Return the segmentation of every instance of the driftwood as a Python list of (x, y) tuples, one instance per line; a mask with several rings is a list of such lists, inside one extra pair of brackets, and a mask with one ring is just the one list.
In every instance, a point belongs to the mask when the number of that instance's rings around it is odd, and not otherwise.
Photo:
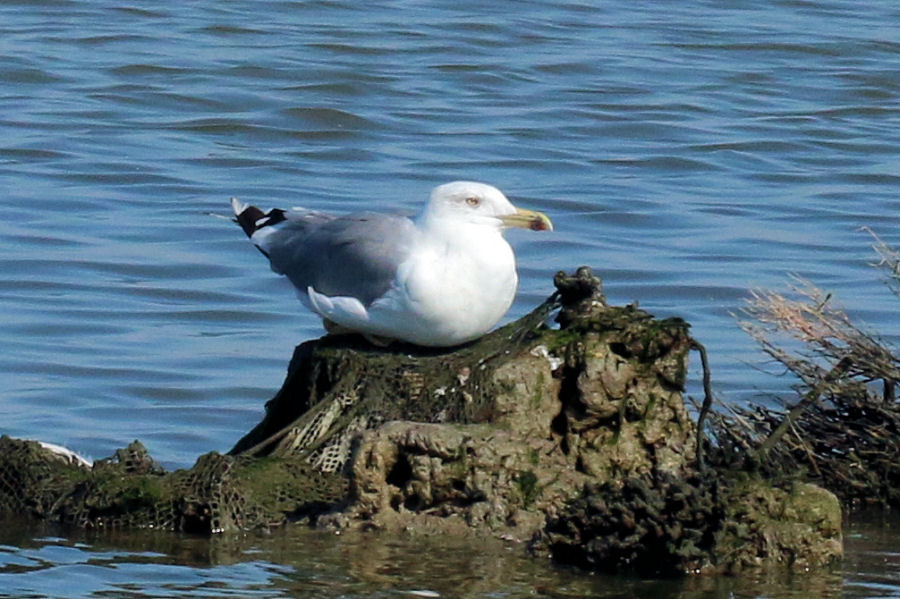
[(442, 352), (406, 346), (375, 348), (357, 337), (328, 336), (297, 347), (283, 387), (267, 405), (266, 417), (225, 455), (207, 453), (190, 469), (165, 474), (137, 443), (89, 470), (50, 454), (31, 442), (0, 438), (0, 513), (24, 514), (83, 527), (140, 526), (208, 533), (273, 526), (300, 521), (331, 527), (356, 527), (424, 533), (490, 535), (523, 542), (534, 551), (591, 569), (672, 574), (696, 571), (732, 571), (781, 563), (805, 568), (828, 563), (840, 555), (840, 507), (832, 494), (811, 485), (771, 485), (755, 473), (698, 467), (698, 431), (682, 399), (690, 350), (699, 347), (681, 318), (658, 320), (635, 306), (607, 307), (599, 280), (585, 267), (570, 277), (560, 272), (554, 280), (558, 291), (532, 313), (468, 346)]

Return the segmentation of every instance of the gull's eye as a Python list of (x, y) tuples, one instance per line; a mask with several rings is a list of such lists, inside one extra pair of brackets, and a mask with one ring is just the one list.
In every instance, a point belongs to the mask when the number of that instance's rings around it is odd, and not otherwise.
[(473, 207), (477, 207), (480, 203), (480, 199), (476, 197), (467, 197), (465, 201), (469, 206)]

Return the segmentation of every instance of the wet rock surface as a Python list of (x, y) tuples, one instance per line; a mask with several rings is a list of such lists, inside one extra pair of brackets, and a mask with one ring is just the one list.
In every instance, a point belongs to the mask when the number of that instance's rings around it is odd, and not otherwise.
[(598, 279), (584, 267), (574, 274), (554, 277), (558, 292), (527, 316), (467, 346), (441, 352), (406, 346), (374, 348), (356, 337), (330, 336), (298, 346), (282, 389), (267, 405), (266, 417), (226, 455), (207, 454), (191, 469), (164, 474), (136, 445), (111, 462), (88, 469), (50, 461), (28, 444), (0, 454), (0, 508), (7, 514), (23, 513), (84, 527), (137, 526), (210, 533), (303, 521), (334, 528), (370, 528), (424, 534), (488, 535), (521, 542), (536, 552), (597, 571), (631, 570), (665, 575), (701, 571), (737, 571), (776, 563), (804, 567), (826, 564), (840, 555), (840, 507), (830, 494), (812, 486), (777, 488), (757, 477), (696, 467), (695, 428), (682, 397), (692, 341), (687, 323), (677, 318), (659, 320), (634, 306), (607, 307)]

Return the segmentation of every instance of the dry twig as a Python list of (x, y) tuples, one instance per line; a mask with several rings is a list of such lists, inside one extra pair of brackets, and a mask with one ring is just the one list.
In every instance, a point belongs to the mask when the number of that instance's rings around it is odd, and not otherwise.
[[(800, 400), (784, 411), (758, 406), (747, 408), (732, 407), (732, 414), (711, 414), (709, 422), (723, 454), (742, 456), (776, 474), (793, 475), (805, 468), (810, 468), (814, 477), (846, 500), (877, 500), (900, 507), (900, 407), (895, 399), (894, 387), (900, 379), (900, 359), (882, 338), (857, 326), (831, 296), (803, 278), (794, 277), (790, 296), (772, 291), (752, 291), (740, 323), (769, 356), (799, 378)], [(887, 285), (900, 298), (900, 253), (887, 245), (871, 231), (866, 229), (876, 240), (874, 248), (880, 260), (871, 264), (885, 272)], [(880, 390), (870, 383), (884, 381)]]

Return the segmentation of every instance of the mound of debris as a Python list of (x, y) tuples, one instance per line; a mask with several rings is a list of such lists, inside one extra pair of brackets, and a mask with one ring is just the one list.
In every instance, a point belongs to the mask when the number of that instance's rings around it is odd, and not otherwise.
[(834, 495), (813, 486), (788, 483), (777, 487), (754, 473), (702, 467), (697, 458), (697, 429), (682, 399), (690, 350), (699, 347), (681, 318), (657, 319), (635, 306), (606, 306), (599, 279), (584, 266), (572, 275), (556, 274), (557, 292), (531, 313), (469, 345), (442, 352), (400, 345), (377, 349), (356, 336), (328, 336), (297, 347), (282, 389), (267, 405), (265, 418), (226, 455), (202, 455), (193, 468), (164, 474), (136, 443), (113, 459), (86, 468), (49, 453), (33, 442), (0, 439), (0, 510), (86, 527), (137, 526), (210, 533), (310, 521), (319, 526), (369, 528), (425, 534), (491, 535), (524, 542), (536, 552), (595, 570), (672, 574), (701, 571), (738, 571), (777, 563), (807, 568), (829, 563), (841, 554), (840, 507)]

